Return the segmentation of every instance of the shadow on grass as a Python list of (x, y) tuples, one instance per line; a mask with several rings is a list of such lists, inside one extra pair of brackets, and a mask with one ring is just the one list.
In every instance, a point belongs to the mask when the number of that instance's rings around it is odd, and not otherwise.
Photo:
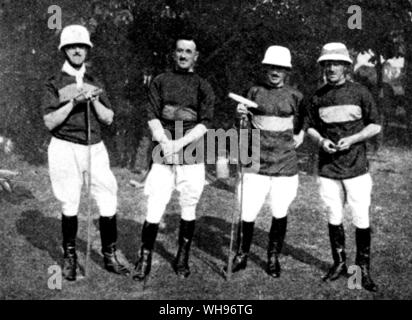
[[(228, 258), (230, 242), (231, 224), (222, 219), (214, 217), (205, 216), (198, 219), (194, 240), (194, 245), (200, 250), (212, 256), (222, 262), (222, 265), (226, 265)], [(314, 266), (323, 271), (327, 271), (329, 267), (329, 264), (315, 257), (308, 253), (303, 249), (285, 243), (282, 253), (291, 257), (296, 260), (306, 264)], [(255, 226), (252, 244), (253, 245), (260, 247), (266, 252), (267, 246), (268, 232), (256, 227)], [(266, 253), (263, 259), (262, 257), (253, 252), (253, 246), (250, 253), (250, 260), (257, 264), (261, 269), (266, 270)], [(236, 238), (233, 241), (233, 250), (236, 250)], [(217, 271), (222, 268), (217, 267)]]
[[(123, 253), (125, 257), (130, 263), (135, 264), (137, 261), (139, 256), (141, 244), (141, 240), (142, 224), (136, 221), (127, 219), (118, 219), (117, 223), (118, 225), (118, 237), (117, 246)], [(170, 220), (166, 214), (166, 219), (167, 221), (165, 229), (159, 229), (159, 231), (154, 248), (154, 251), (171, 264), (173, 263), (174, 258), (174, 254), (170, 253), (163, 245), (161, 241), (159, 241), (159, 235), (163, 233), (170, 233), (174, 231), (178, 226), (179, 221), (174, 221), (179, 218), (175, 214), (171, 220)]]
[[(16, 221), (16, 226), (18, 233), (24, 236), (30, 244), (39, 249), (48, 253), (52, 259), (62, 265), (63, 257), (62, 245), (61, 220), (56, 218), (46, 217), (38, 210), (29, 210), (22, 212), (20, 219)], [(81, 239), (77, 238), (76, 243), (77, 251), (86, 254), (87, 245), (86, 242)], [(93, 250), (91, 250), (90, 258), (97, 264), (103, 268), (102, 259), (98, 253)]]

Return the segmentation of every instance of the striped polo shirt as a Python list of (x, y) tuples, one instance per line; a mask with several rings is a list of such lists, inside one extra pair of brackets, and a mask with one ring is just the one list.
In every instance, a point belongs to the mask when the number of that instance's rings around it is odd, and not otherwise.
[[(312, 127), (318, 131), (324, 138), (327, 138), (336, 143), (342, 138), (350, 136), (359, 132), (368, 125), (372, 123), (379, 124), (379, 119), (378, 112), (373, 97), (366, 87), (354, 82), (347, 81), (341, 85), (334, 86), (327, 84), (316, 91), (307, 108), (308, 114), (306, 127)], [(366, 143), (363, 141), (353, 145), (347, 150), (329, 154), (320, 147), (319, 154), (319, 176), (335, 179), (346, 179), (355, 177), (367, 173), (369, 168), (366, 153)]]
[[(260, 154), (255, 158), (251, 161), (259, 161), (259, 174), (270, 176), (292, 176), (298, 173), (298, 163), (297, 156), (294, 145), (293, 134), (297, 134), (302, 129), (303, 123), (303, 114), (300, 112), (303, 95), (297, 90), (287, 85), (280, 88), (269, 87), (268, 85), (258, 85), (251, 88), (246, 96), (251, 100), (258, 104), (258, 109), (250, 109), (254, 114), (250, 118), (250, 122), (252, 129), (258, 129), (260, 133), (260, 141), (253, 140), (249, 143), (260, 143)], [(252, 150), (257, 150), (252, 145)]]
[[(41, 108), (44, 115), (45, 115), (57, 110), (66, 104), (73, 98), (77, 96), (82, 90), (92, 90), (104, 87), (92, 75), (86, 72), (83, 79), (84, 83), (82, 89), (77, 89), (75, 77), (70, 75), (63, 71), (59, 71), (58, 73), (48, 79), (45, 86), (45, 91), (42, 98)], [(67, 141), (84, 145), (87, 145), (87, 130), (86, 103), (78, 103), (73, 109), (63, 123), (52, 130), (51, 133), (54, 137)], [(91, 108), (91, 144), (99, 143), (102, 139), (101, 134), (100, 122), (92, 105)], [(112, 108), (104, 91), (99, 97), (99, 101), (108, 108)]]

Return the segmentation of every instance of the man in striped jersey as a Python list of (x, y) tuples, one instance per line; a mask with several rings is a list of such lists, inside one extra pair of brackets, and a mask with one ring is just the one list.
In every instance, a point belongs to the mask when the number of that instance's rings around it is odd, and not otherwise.
[[(88, 53), (92, 46), (88, 30), (82, 25), (71, 25), (64, 28), (61, 34), (59, 49), (65, 57), (65, 61), (61, 69), (47, 81), (41, 105), (44, 122), (52, 136), (48, 149), (48, 160), (50, 177), (53, 193), (61, 205), (64, 260), (63, 265), (63, 277), (69, 281), (76, 281), (77, 271), (77, 263), (76, 242), (78, 227), (78, 213), (84, 172), (88, 172), (88, 149), (91, 157), (91, 193), (98, 207), (100, 216), (99, 220), (102, 250), (105, 269), (116, 274), (129, 275), (129, 270), (118, 261), (116, 245), (117, 239), (117, 182), (111, 170), (107, 150), (101, 136), (101, 125), (109, 125), (113, 122), (114, 112), (104, 90), (97, 96), (92, 93), (104, 87), (86, 67), (85, 61)], [(87, 106), (90, 102), (90, 118), (87, 122)], [(90, 129), (90, 137), (87, 136), (88, 129)]]
[(300, 92), (285, 84), (285, 79), (291, 68), (291, 55), (289, 49), (279, 46), (272, 46), (267, 49), (262, 63), (266, 73), (264, 82), (252, 87), (249, 91), (247, 97), (258, 104), (258, 108), (249, 110), (242, 104), (238, 105), (238, 113), (242, 115), (248, 114), (252, 128), (260, 131), (260, 153), (257, 157), (253, 157), (251, 169), (259, 167), (258, 172), (245, 172), (243, 182), (242, 221), (238, 244), (238, 250), (233, 262), (232, 271), (236, 272), (246, 268), (250, 246), (252, 241), (255, 220), (269, 193), (271, 203), (272, 219), (267, 252), (268, 258), (267, 271), (269, 275), (276, 278), (280, 276), (280, 264), (278, 259), (282, 249), (287, 227), (287, 218), (288, 208), (296, 196), (298, 185), (298, 161), (295, 149), (303, 142), (303, 118), (300, 112), (300, 107), (303, 96)]
[(372, 280), (369, 273), (371, 232), (369, 222), (369, 210), (371, 198), (372, 182), (371, 177), (368, 171), (369, 167), (366, 155), (366, 140), (380, 133), (381, 127), (378, 123), (378, 114), (375, 103), (370, 92), (360, 84), (345, 80), (352, 62), (345, 44), (339, 43), (328, 43), (323, 48), (318, 61), (323, 69), (327, 82), (324, 86), (317, 90), (310, 102), (308, 108), (307, 133), (319, 144), (319, 177), (320, 195), (329, 210), (328, 220), (329, 224), (329, 233), (334, 264), (323, 279), (334, 280), (347, 273), (345, 246), (345, 236), (343, 226), (343, 208), (345, 201), (350, 206), (356, 231), (356, 242), (357, 248), (356, 263), (360, 268), (362, 276), (362, 286), (369, 291), (376, 291), (377, 287)]

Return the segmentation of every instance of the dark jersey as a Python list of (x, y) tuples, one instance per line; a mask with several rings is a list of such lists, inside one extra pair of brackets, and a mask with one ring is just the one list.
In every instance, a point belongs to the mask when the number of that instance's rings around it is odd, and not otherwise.
[[(376, 106), (373, 98), (370, 92), (363, 86), (357, 83), (346, 81), (344, 84), (337, 86), (326, 85), (316, 91), (308, 106), (307, 127), (312, 127), (318, 131), (324, 138), (327, 138), (336, 143), (342, 138), (350, 136), (359, 132), (368, 125), (372, 123), (379, 124), (379, 118)], [(335, 179), (345, 179), (352, 178), (367, 173), (369, 168), (366, 153), (366, 144), (364, 141), (352, 145), (349, 150), (341, 151), (331, 154), (326, 153), (322, 148), (319, 152), (319, 175), (325, 177)]]
[[(213, 123), (215, 96), (209, 83), (198, 75), (192, 72), (174, 71), (161, 74), (154, 79), (150, 87), (149, 93), (150, 105), (148, 112), (148, 121), (155, 119), (159, 119), (164, 129), (170, 133), (170, 137), (174, 140), (182, 137), (188, 130), (192, 129), (198, 124), (204, 124), (209, 130)], [(204, 162), (204, 156), (196, 157), (196, 162)], [(186, 146), (183, 151), (184, 152), (188, 146)]]
[[(62, 71), (50, 78), (47, 82), (41, 105), (44, 116), (57, 110), (69, 102), (73, 98), (77, 96), (82, 90), (86, 91), (98, 88), (102, 89), (102, 86), (94, 77), (87, 73), (84, 76), (84, 83), (82, 89), (77, 89), (75, 77), (71, 76)], [(71, 142), (87, 145), (87, 130), (86, 103), (79, 103), (72, 110), (64, 122), (52, 130), (51, 133), (54, 137)], [(102, 140), (100, 124), (93, 106), (90, 104), (91, 116), (90, 122), (91, 124), (91, 144), (96, 144)], [(107, 107), (111, 109), (110, 103), (104, 91), (99, 97), (99, 101)]]
[[(294, 144), (293, 134), (297, 134), (302, 130), (303, 124), (303, 116), (301, 113), (301, 104), (303, 96), (299, 91), (287, 85), (280, 88), (273, 88), (265, 86), (255, 86), (250, 89), (247, 96), (249, 99), (255, 101), (258, 105), (257, 109), (251, 109), (254, 114), (250, 120), (252, 129), (259, 129), (260, 133), (260, 153), (257, 158), (252, 154), (253, 162), (259, 161), (259, 174), (271, 176), (291, 176), (298, 173), (298, 162)], [(252, 147), (252, 151), (256, 150), (256, 146)], [(252, 141), (252, 143), (259, 143), (256, 141)]]

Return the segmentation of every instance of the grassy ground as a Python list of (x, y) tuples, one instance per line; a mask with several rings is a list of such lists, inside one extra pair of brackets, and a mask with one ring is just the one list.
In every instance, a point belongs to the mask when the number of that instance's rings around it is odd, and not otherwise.
[[(227, 260), (232, 213), (237, 214), (234, 194), (223, 184), (214, 183), (206, 187), (198, 207), (198, 217), (191, 259), (192, 274), (188, 279), (179, 280), (172, 271), (171, 263), (176, 252), (179, 217), (179, 208), (175, 197), (168, 207), (157, 241), (150, 278), (145, 285), (105, 272), (102, 263), (97, 215), (94, 215), (92, 239), (91, 276), (72, 283), (64, 281), (61, 291), (48, 289), (49, 267), (62, 262), (59, 205), (52, 195), (46, 167), (31, 165), (15, 157), (0, 157), (0, 167), (4, 169), (17, 169), (22, 173), (17, 179), (25, 182), (14, 182), (15, 194), (0, 193), (1, 244), (0, 249), (0, 298), (7, 299), (412, 299), (411, 198), (411, 151), (401, 147), (385, 147), (372, 157), (371, 170), (374, 180), (373, 204), (371, 208), (371, 217), (373, 228), (372, 259), (372, 273), (381, 290), (375, 294), (360, 290), (348, 290), (347, 279), (341, 279), (332, 283), (324, 283), (320, 279), (331, 261), (325, 211), (322, 207), (318, 196), (315, 177), (301, 172), (298, 196), (291, 208), (285, 249), (281, 261), (283, 272), (280, 279), (271, 279), (265, 272), (267, 235), (271, 218), (268, 205), (264, 206), (258, 218), (250, 262), (246, 270), (233, 276), (231, 281), (226, 281), (221, 271)], [(129, 180), (133, 177), (128, 170), (115, 168), (114, 172), (119, 182), (119, 198), (118, 219), (119, 237), (118, 246), (121, 252), (121, 258), (132, 266), (136, 259), (145, 212), (145, 199), (141, 190), (129, 185)], [(86, 231), (85, 201), (81, 205), (81, 211), (78, 237), (80, 262), (84, 266)], [(354, 231), (348, 214), (345, 222), (349, 264), (353, 263), (355, 254)]]

